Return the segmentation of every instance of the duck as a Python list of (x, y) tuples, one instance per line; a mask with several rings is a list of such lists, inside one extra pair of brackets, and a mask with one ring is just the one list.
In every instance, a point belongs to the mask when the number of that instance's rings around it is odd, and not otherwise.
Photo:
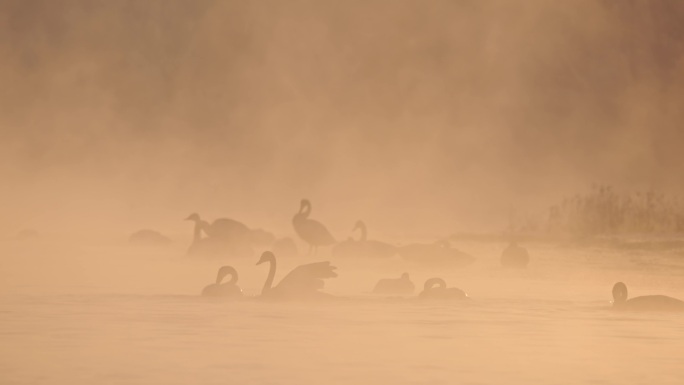
[(517, 242), (514, 240), (506, 247), (502, 253), (501, 258), (501, 266), (508, 268), (526, 268), (529, 262), (529, 254), (526, 248), (519, 246)]
[(338, 244), (333, 247), (332, 254), (335, 257), (349, 257), (372, 258), (388, 258), (394, 256), (397, 252), (397, 248), (390, 244), (375, 240), (367, 240), (367, 228), (364, 222), (358, 219), (352, 231), (360, 230), (360, 236), (358, 240), (351, 238)]
[(275, 286), (273, 286), (276, 270), (276, 258), (272, 251), (264, 251), (256, 264), (268, 263), (270, 266), (268, 275), (261, 292), (261, 297), (269, 299), (281, 300), (300, 299), (321, 299), (333, 297), (330, 295), (318, 291), (324, 287), (324, 279), (337, 277), (336, 267), (331, 265), (328, 261), (312, 263), (301, 265), (292, 270)]
[(454, 287), (450, 288), (447, 288), (444, 279), (436, 277), (437, 278), (431, 278), (426, 281), (424, 285), (424, 290), (419, 295), (420, 299), (459, 300), (469, 299), (468, 295), (462, 290)]
[(452, 247), (449, 242), (445, 240), (441, 240), (431, 244), (424, 244), (418, 243), (402, 246), (397, 249), (398, 253), (404, 260), (425, 266), (440, 267), (463, 267), (469, 265), (474, 262), (475, 258), (468, 254)]
[[(207, 297), (223, 297), (238, 298), (243, 296), (243, 293), (241, 289), (237, 284), (238, 276), (236, 269), (231, 266), (221, 266), (218, 271), (215, 283), (210, 284), (203, 289), (201, 295)], [(223, 278), (227, 275), (231, 275), (231, 278), (228, 282), (222, 283)]]
[(379, 294), (404, 295), (409, 295), (414, 293), (415, 287), (414, 283), (410, 279), (408, 273), (404, 273), (398, 278), (392, 278), (380, 279), (375, 286), (372, 293)]
[(335, 239), (324, 225), (320, 222), (309, 218), (312, 209), (310, 201), (307, 199), (302, 199), (300, 203), (300, 211), (293, 216), (292, 223), (295, 231), (300, 238), (310, 246), (309, 251), (309, 255), (313, 253), (315, 255), (319, 246), (327, 246), (337, 243)]
[(663, 295), (653, 295), (641, 296), (628, 299), (628, 292), (626, 284), (622, 282), (617, 282), (613, 287), (612, 291), (613, 299), (613, 308), (620, 310), (631, 310), (654, 311), (684, 311), (684, 301), (671, 297)]

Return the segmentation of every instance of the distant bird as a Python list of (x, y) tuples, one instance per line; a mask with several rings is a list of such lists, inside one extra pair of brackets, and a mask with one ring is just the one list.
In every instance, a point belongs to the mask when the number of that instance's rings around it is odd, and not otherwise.
[(655, 295), (641, 296), (628, 299), (628, 293), (626, 285), (622, 282), (619, 282), (614, 285), (612, 290), (613, 298), (613, 304), (614, 308), (621, 310), (663, 311), (684, 311), (684, 301), (672, 297), (661, 295)]
[(311, 211), (311, 204), (308, 199), (303, 199), (300, 204), (300, 210), (292, 219), (293, 226), (298, 236), (310, 245), (309, 254), (313, 252), (315, 256), (318, 246), (326, 246), (336, 243), (334, 238), (323, 224), (315, 220), (309, 218)]
[(377, 283), (374, 288), (373, 293), (378, 294), (403, 295), (409, 295), (414, 293), (415, 287), (414, 283), (410, 279), (408, 273), (403, 273), (400, 278), (386, 279), (380, 279)]
[(200, 224), (202, 230), (207, 236), (223, 238), (232, 241), (243, 239), (249, 239), (251, 232), (249, 228), (241, 222), (227, 218), (220, 218), (215, 220), (210, 224), (206, 221), (202, 220), (198, 213), (194, 213), (189, 216), (186, 219)]
[[(241, 288), (237, 285), (238, 275), (236, 270), (231, 266), (222, 266), (218, 271), (215, 283), (213, 283), (205, 287), (202, 291), (202, 296), (213, 297), (224, 297), (237, 298), (242, 297), (243, 294)], [(231, 275), (231, 279), (228, 282), (222, 283), (223, 278), (227, 275)]]
[(270, 264), (269, 273), (262, 290), (261, 296), (265, 298), (276, 299), (314, 299), (327, 298), (332, 296), (318, 291), (324, 287), (324, 279), (329, 278), (337, 277), (334, 266), (331, 266), (329, 262), (320, 262), (301, 265), (294, 269), (279, 282), (277, 286), (272, 286), (274, 280), (276, 269), (276, 259), (274, 253), (265, 250), (256, 265), (268, 262)]
[(529, 260), (529, 255), (527, 249), (523, 247), (518, 245), (516, 241), (512, 241), (506, 249), (502, 252), (501, 259), (501, 263), (503, 267), (510, 268), (524, 268), (528, 266)]
[(350, 238), (348, 240), (341, 242), (333, 247), (332, 251), (333, 257), (347, 257), (372, 258), (388, 258), (393, 256), (397, 253), (397, 248), (390, 244), (375, 240), (367, 240), (367, 229), (365, 223), (359, 219), (356, 223), (352, 231), (360, 230), (360, 238), (357, 240)]
[[(251, 244), (250, 231), (244, 225), (239, 222), (229, 219), (224, 218), (215, 220), (211, 225), (206, 221), (201, 219), (199, 215), (195, 213), (185, 219), (195, 223), (193, 241), (188, 251), (187, 255), (207, 255), (237, 257), (251, 257), (254, 252)], [(203, 232), (209, 236), (205, 238), (201, 237)], [(246, 233), (242, 230), (247, 229)]]
[(419, 299), (450, 299), (459, 300), (468, 299), (467, 294), (463, 290), (456, 288), (446, 288), (446, 282), (441, 278), (431, 278), (426, 281), (424, 285), (424, 290), (419, 295)]
[(470, 255), (459, 250), (451, 247), (448, 241), (439, 241), (432, 244), (423, 244), (417, 243), (399, 247), (398, 252), (401, 257), (407, 261), (426, 266), (437, 267), (464, 267), (474, 262), (475, 258)]
[(193, 234), (193, 240), (185, 255), (196, 256), (208, 256), (215, 257), (226, 256), (228, 247), (225, 240), (220, 238), (202, 237), (203, 227), (209, 226), (207, 222), (202, 220), (194, 220), (195, 224)]
[(138, 245), (143, 246), (162, 246), (171, 243), (171, 240), (157, 231), (149, 229), (144, 229), (137, 231), (130, 235), (128, 240), (130, 244)]

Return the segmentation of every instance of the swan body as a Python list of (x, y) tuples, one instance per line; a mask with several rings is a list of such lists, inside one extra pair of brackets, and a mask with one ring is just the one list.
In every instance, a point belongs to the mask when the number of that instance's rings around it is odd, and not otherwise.
[(149, 229), (144, 229), (135, 232), (131, 234), (128, 240), (130, 244), (141, 245), (154, 246), (158, 246), (165, 245), (171, 243), (171, 240), (157, 231)]
[(312, 251), (315, 254), (319, 246), (326, 246), (336, 243), (336, 241), (325, 226), (321, 223), (315, 220), (309, 218), (311, 211), (311, 203), (307, 199), (303, 199), (300, 204), (300, 211), (293, 217), (292, 222), (294, 229), (298, 236), (310, 246), (309, 255)]
[[(194, 221), (194, 230), (193, 241), (188, 250), (187, 255), (221, 256), (240, 257), (251, 257), (254, 252), (251, 243), (248, 238), (224, 231), (212, 230), (213, 224), (211, 225), (206, 221), (201, 219), (198, 214), (192, 214), (185, 220)], [(214, 223), (229, 223), (233, 220), (223, 219), (217, 219)], [(218, 229), (227, 228), (227, 225), (220, 225)], [(203, 231), (209, 237), (203, 237)], [(227, 234), (233, 234), (231, 237)], [(240, 222), (232, 221), (238, 223)]]
[(446, 288), (446, 282), (441, 278), (431, 278), (426, 281), (424, 285), (424, 290), (419, 295), (419, 299), (428, 299), (451, 300), (459, 300), (468, 299), (467, 294), (463, 290), (456, 288)]
[(613, 287), (612, 293), (613, 295), (613, 304), (614, 308), (621, 310), (663, 311), (684, 311), (684, 301), (671, 297), (663, 295), (655, 295), (641, 296), (628, 299), (628, 293), (626, 285), (622, 282), (618, 282)]
[(397, 253), (397, 249), (395, 246), (379, 241), (367, 239), (367, 229), (365, 223), (359, 220), (351, 231), (361, 230), (361, 234), (359, 239), (355, 240), (351, 238), (338, 244), (333, 247), (332, 251), (333, 257), (355, 257), (372, 259), (370, 258), (388, 258), (393, 256)]
[(334, 266), (331, 266), (329, 262), (320, 262), (307, 264), (298, 266), (289, 273), (274, 287), (273, 282), (276, 270), (276, 262), (275, 255), (269, 251), (264, 251), (257, 264), (269, 263), (270, 267), (268, 276), (264, 284), (261, 295), (266, 298), (279, 299), (314, 299), (328, 297), (329, 295), (319, 292), (324, 286), (324, 279), (337, 277)]
[(413, 283), (410, 279), (408, 273), (403, 273), (400, 278), (384, 279), (379, 280), (374, 288), (373, 293), (378, 294), (406, 295), (413, 294), (415, 289), (415, 285)]
[(474, 262), (475, 258), (470, 255), (459, 250), (451, 247), (447, 241), (441, 241), (431, 244), (412, 244), (404, 246), (398, 248), (399, 255), (404, 259), (410, 262), (427, 266), (438, 267), (464, 267)]
[[(205, 287), (202, 291), (202, 296), (213, 297), (224, 297), (237, 298), (242, 297), (243, 294), (241, 289), (237, 284), (238, 275), (236, 270), (231, 266), (222, 266), (218, 271), (215, 283), (213, 283)], [(231, 275), (231, 278), (228, 282), (222, 283), (223, 278), (227, 275)]]
[(517, 242), (513, 241), (509, 245), (502, 253), (501, 258), (501, 263), (503, 267), (510, 268), (524, 268), (528, 266), (529, 260), (529, 255), (527, 249), (523, 247), (518, 245)]

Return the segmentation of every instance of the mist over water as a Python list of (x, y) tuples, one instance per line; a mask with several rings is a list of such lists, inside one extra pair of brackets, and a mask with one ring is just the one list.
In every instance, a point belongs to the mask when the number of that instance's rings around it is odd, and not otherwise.
[[(681, 212), (684, 74), (684, 5), (676, 1), (409, 1), (134, 1), (0, 0), (0, 305), (1, 319), (0, 383), (299, 383), (485, 383), (576, 382), (680, 383), (684, 374), (675, 358), (682, 347), (681, 315), (657, 313), (624, 314), (610, 311), (611, 286), (624, 280), (632, 296), (662, 294), (684, 299)], [(299, 256), (279, 256), (275, 283), (298, 265), (330, 259), (339, 277), (325, 280), (325, 292), (346, 298), (341, 303), (266, 303), (259, 301), (214, 301), (198, 296), (223, 264), (235, 267), (245, 295), (259, 296), (269, 267), (254, 265), (268, 245), (259, 245), (248, 258), (212, 258), (187, 255), (192, 240), (191, 212), (207, 220), (231, 218), (295, 242)], [(338, 242), (359, 235), (351, 230), (358, 219), (366, 222), (369, 238), (398, 246), (449, 239), (452, 247), (472, 257), (474, 262), (458, 268), (424, 264), (397, 255), (380, 259), (334, 258), (333, 246), (322, 246), (316, 256), (307, 255), (308, 243), (298, 236), (291, 221), (304, 197), (312, 202), (311, 218), (322, 222)], [(468, 303), (422, 303), (416, 299), (426, 279), (437, 276), (470, 294)], [(408, 271), (417, 289), (412, 298), (381, 297), (370, 293), (378, 279), (398, 277)], [(531, 255), (527, 270), (503, 270), (499, 260), (513, 230)], [(550, 233), (549, 208), (554, 205), (590, 224), (578, 230)], [(167, 244), (148, 247), (129, 245), (128, 236), (140, 229), (153, 229), (172, 240)], [(665, 197), (652, 200), (635, 192), (655, 191)]]

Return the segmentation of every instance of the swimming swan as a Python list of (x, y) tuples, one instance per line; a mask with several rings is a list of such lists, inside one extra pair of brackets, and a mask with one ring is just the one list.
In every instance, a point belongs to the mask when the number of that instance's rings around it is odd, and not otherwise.
[(351, 238), (338, 244), (333, 248), (332, 253), (334, 257), (351, 257), (366, 258), (370, 259), (375, 258), (388, 258), (394, 256), (397, 252), (397, 248), (390, 244), (375, 240), (367, 240), (367, 229), (365, 223), (359, 219), (356, 223), (352, 231), (360, 230), (360, 237), (357, 241)]
[(276, 262), (275, 255), (269, 251), (264, 251), (256, 265), (268, 262), (270, 265), (268, 276), (265, 282), (261, 293), (262, 297), (277, 299), (309, 299), (329, 297), (329, 295), (317, 291), (325, 286), (323, 279), (337, 277), (335, 271), (336, 267), (331, 266), (329, 262), (320, 262), (301, 265), (295, 268), (280, 281), (277, 286), (272, 286), (274, 280), (276, 269)]
[(613, 304), (614, 308), (624, 310), (667, 311), (684, 311), (684, 301), (672, 297), (661, 295), (655, 295), (641, 296), (628, 299), (628, 291), (626, 285), (622, 282), (617, 282), (613, 287), (612, 291), (613, 297)]
[(292, 219), (293, 226), (298, 236), (310, 245), (309, 254), (316, 253), (318, 246), (326, 246), (336, 243), (336, 241), (325, 226), (321, 223), (315, 220), (309, 218), (311, 211), (311, 204), (309, 200), (303, 199), (300, 203), (300, 210)]
[(446, 288), (446, 282), (441, 278), (431, 278), (426, 281), (424, 285), (424, 290), (419, 295), (419, 299), (452, 299), (457, 300), (468, 299), (467, 294), (463, 290), (456, 288)]
[[(242, 290), (237, 284), (238, 276), (237, 271), (231, 266), (222, 266), (218, 271), (215, 283), (206, 286), (202, 291), (202, 296), (215, 297), (230, 297), (235, 298), (242, 297)], [(231, 279), (227, 282), (221, 283), (223, 279), (226, 275), (230, 275)]]
[(414, 283), (410, 279), (408, 273), (403, 273), (400, 278), (380, 279), (377, 283), (374, 288), (373, 293), (378, 294), (408, 295), (414, 293), (415, 287)]

